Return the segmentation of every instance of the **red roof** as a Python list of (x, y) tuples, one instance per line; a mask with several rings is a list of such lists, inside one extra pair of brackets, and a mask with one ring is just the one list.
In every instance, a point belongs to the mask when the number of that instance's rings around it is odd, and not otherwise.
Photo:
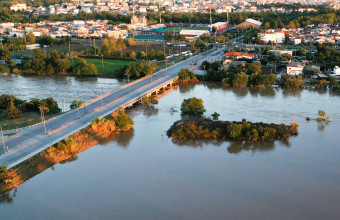
[(242, 56), (242, 54), (241, 53), (231, 52), (226, 52), (225, 55), (228, 56)]

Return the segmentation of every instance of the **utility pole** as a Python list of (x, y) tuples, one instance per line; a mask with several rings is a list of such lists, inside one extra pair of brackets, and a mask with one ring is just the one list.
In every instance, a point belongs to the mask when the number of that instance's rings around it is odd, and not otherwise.
[(71, 57), (70, 46), (70, 41), (68, 42), (69, 50), (69, 57)]
[(102, 62), (103, 74), (104, 72), (104, 67), (103, 58), (103, 54), (102, 57)]
[(43, 123), (45, 132), (44, 134), (48, 133), (47, 132), (46, 125), (45, 121), (44, 114), (45, 107), (39, 107), (40, 109), (41, 115), (41, 119)]
[[(4, 153), (6, 153), (6, 146), (3, 133), (2, 126), (0, 126), (1, 132), (1, 137), (4, 149)], [(7, 150), (8, 152), (8, 148), (7, 146)]]
[(103, 89), (101, 87), (101, 103), (103, 107)]
[(84, 109), (85, 113), (84, 114), (86, 113), (86, 107), (85, 96), (83, 96), (84, 104)]
[(66, 110), (66, 102), (64, 98), (63, 101), (62, 100), (63, 103), (63, 107), (65, 113)]

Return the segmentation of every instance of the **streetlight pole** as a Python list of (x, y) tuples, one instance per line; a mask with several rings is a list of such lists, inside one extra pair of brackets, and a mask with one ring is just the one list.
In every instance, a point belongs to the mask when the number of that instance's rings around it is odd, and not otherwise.
[(103, 54), (102, 57), (102, 62), (103, 74), (104, 72), (104, 67), (103, 58)]
[(39, 107), (41, 112), (41, 118), (44, 126), (45, 134), (47, 133), (46, 125), (45, 121), (44, 114), (45, 107)]
[[(4, 153), (6, 153), (6, 146), (3, 133), (2, 126), (0, 126), (1, 132), (1, 137), (3, 144), (4, 149)], [(8, 148), (7, 146), (7, 150), (8, 152)]]
[(84, 109), (85, 113), (84, 114), (86, 113), (86, 107), (85, 96), (83, 96), (84, 104)]

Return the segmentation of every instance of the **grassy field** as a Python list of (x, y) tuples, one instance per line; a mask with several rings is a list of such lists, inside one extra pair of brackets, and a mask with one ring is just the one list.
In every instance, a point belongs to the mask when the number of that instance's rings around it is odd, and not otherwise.
[[(4, 112), (1, 112), (0, 110), (0, 125), (2, 125), (3, 130), (8, 130), (20, 128), (32, 125), (41, 122), (41, 120), (40, 113), (34, 112), (24, 112), (22, 116), (18, 118), (14, 119), (8, 119)], [(60, 114), (46, 114), (45, 116), (45, 120), (47, 120), (56, 116)]]
[[(106, 74), (111, 74), (115, 76), (117, 76), (117, 71), (121, 66), (128, 65), (133, 62), (139, 62), (137, 61), (131, 61), (115, 60), (105, 59), (103, 60), (104, 66), (104, 70), (103, 68), (102, 61), (101, 59), (85, 58), (88, 63), (94, 64), (97, 68), (99, 72)], [(75, 65), (75, 60), (72, 60), (71, 64), (74, 65)]]
[(205, 30), (205, 28), (198, 28), (182, 27), (170, 27), (168, 28), (160, 28), (156, 30), (159, 32), (179, 32), (183, 29), (190, 30)]
[[(78, 51), (76, 52), (84, 51), (88, 49), (93, 45), (93, 41), (91, 41), (88, 39), (72, 39), (72, 41), (70, 45), (70, 50), (73, 51)], [(48, 47), (45, 48), (46, 52), (46, 55), (48, 55), (52, 52), (50, 51), (56, 50), (60, 52), (58, 53), (67, 53), (69, 52), (69, 48), (68, 44), (64, 44), (66, 45), (60, 45)], [(23, 51), (15, 51), (13, 55), (20, 56), (29, 56), (27, 57), (33, 56), (33, 50), (27, 50)], [(103, 40), (96, 40), (95, 43), (97, 46), (101, 46)]]

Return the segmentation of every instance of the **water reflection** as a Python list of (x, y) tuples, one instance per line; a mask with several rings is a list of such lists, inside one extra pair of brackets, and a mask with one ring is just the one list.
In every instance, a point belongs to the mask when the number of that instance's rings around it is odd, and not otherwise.
[(143, 111), (143, 115), (148, 116), (146, 117), (150, 117), (158, 114), (159, 111), (158, 108), (150, 107), (146, 107)]
[(211, 144), (218, 147), (222, 145), (224, 142), (225, 141), (214, 139), (207, 139), (189, 140), (178, 140), (172, 139), (172, 142), (178, 146), (183, 147), (201, 148), (203, 148), (207, 145)]
[(237, 97), (244, 97), (248, 95), (248, 88), (246, 87), (232, 87), (232, 90)]
[(254, 97), (262, 96), (263, 97), (274, 97), (276, 96), (276, 92), (277, 88), (269, 87), (265, 87), (263, 88), (249, 88), (249, 93)]
[(301, 96), (301, 92), (302, 94), (303, 89), (282, 89), (282, 93), (284, 97), (295, 97), (300, 98)]
[(183, 84), (180, 86), (179, 87), (179, 91), (180, 93), (184, 93), (188, 92), (193, 89), (194, 89), (194, 88), (196, 84), (191, 83), (189, 84)]
[[(70, 158), (63, 161), (59, 162), (60, 164), (64, 164), (76, 161), (78, 160), (78, 156), (76, 155), (72, 155)], [(54, 170), (54, 168), (52, 165), (52, 170)]]
[(109, 137), (104, 141), (101, 144), (101, 146), (107, 146), (105, 145), (112, 146), (111, 142), (115, 142), (120, 146), (124, 148), (127, 148), (130, 144), (130, 143), (133, 138), (135, 134), (134, 128), (130, 130), (125, 132), (123, 132), (119, 134), (114, 134)]
[[(203, 148), (208, 145), (211, 145), (219, 147), (223, 144), (225, 143), (229, 143), (229, 146), (227, 148), (228, 153), (233, 154), (238, 154), (242, 152), (243, 151), (262, 152), (266, 152), (271, 151), (275, 149), (275, 143), (277, 142), (260, 142), (238, 141), (227, 141), (212, 139), (187, 140), (178, 140), (172, 139), (172, 143), (176, 144), (178, 146), (182, 147)], [(286, 146), (287, 148), (291, 146), (291, 143), (287, 141), (276, 141), (281, 144), (279, 145)]]
[(16, 197), (17, 189), (16, 187), (15, 189), (7, 192), (5, 192), (1, 194), (0, 195), (0, 203), (5, 203), (9, 204), (13, 203), (13, 198)]
[(248, 151), (257, 152), (255, 151), (263, 152), (270, 151), (274, 150), (275, 146), (275, 142), (252, 142), (234, 141), (236, 142), (231, 142), (228, 148), (227, 149), (230, 154), (238, 154), (242, 152), (243, 151)]

